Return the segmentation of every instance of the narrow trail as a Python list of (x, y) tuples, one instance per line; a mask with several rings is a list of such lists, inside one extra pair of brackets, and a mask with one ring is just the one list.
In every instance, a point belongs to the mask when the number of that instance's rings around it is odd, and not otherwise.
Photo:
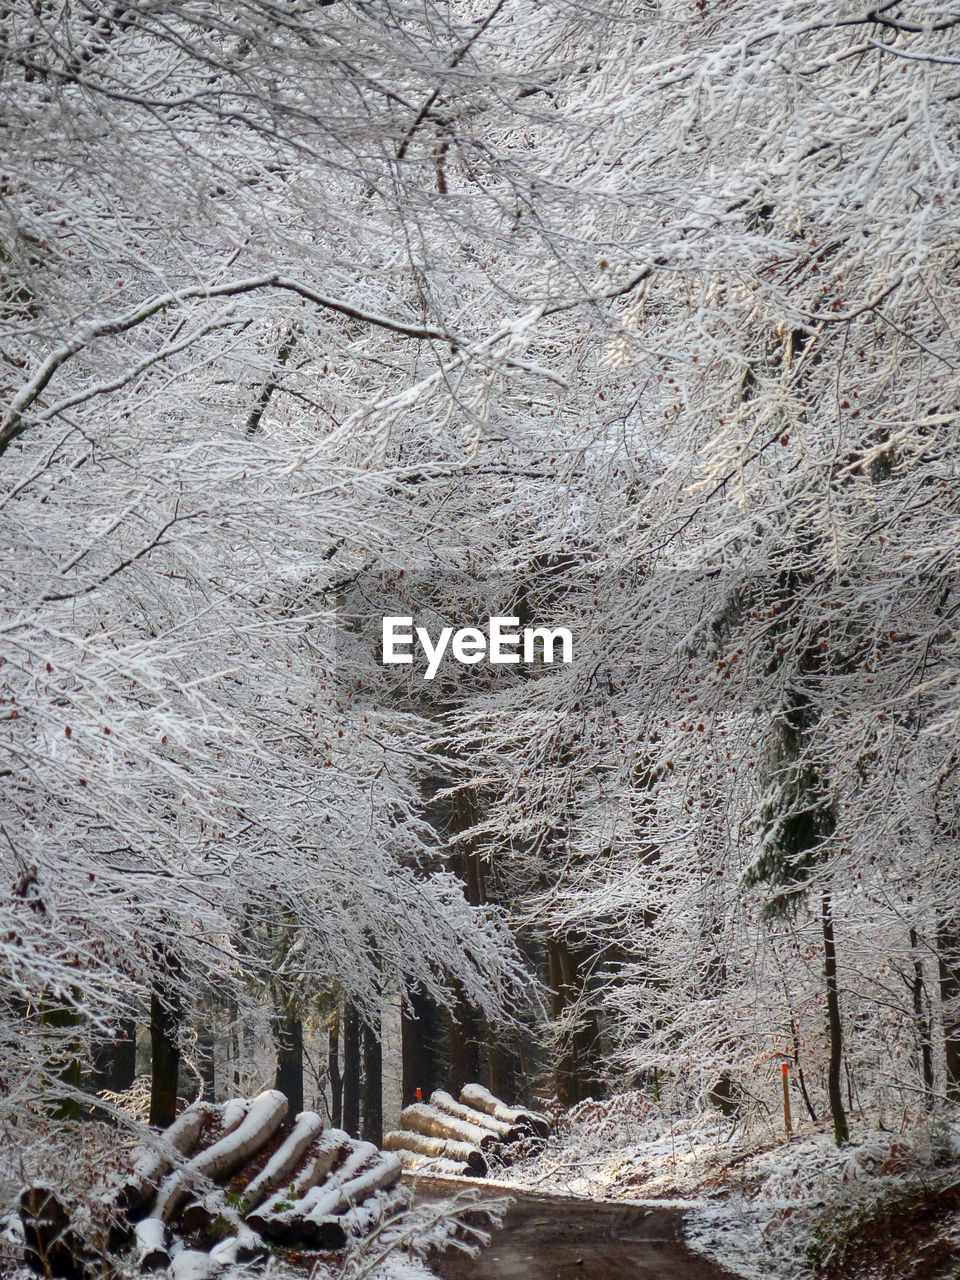
[[(559, 1198), (512, 1191), (514, 1202), (489, 1246), (475, 1260), (449, 1250), (434, 1267), (442, 1280), (660, 1280), (731, 1280), (730, 1274), (688, 1248), (682, 1238), (683, 1209), (673, 1206), (642, 1206)], [(490, 1196), (506, 1194), (491, 1188)], [(423, 1199), (438, 1193), (432, 1188)]]

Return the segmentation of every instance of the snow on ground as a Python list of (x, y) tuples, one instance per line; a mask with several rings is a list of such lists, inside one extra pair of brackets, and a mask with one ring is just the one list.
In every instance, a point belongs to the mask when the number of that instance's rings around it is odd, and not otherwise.
[(522, 1189), (592, 1198), (687, 1201), (686, 1232), (690, 1245), (748, 1280), (806, 1280), (813, 1275), (810, 1247), (824, 1248), (824, 1225), (895, 1194), (912, 1180), (922, 1181), (960, 1160), (960, 1117), (930, 1121), (917, 1117), (900, 1132), (864, 1131), (841, 1150), (826, 1125), (801, 1124), (788, 1144), (770, 1126), (747, 1129), (714, 1113), (682, 1121), (662, 1116), (639, 1094), (624, 1094), (603, 1103), (585, 1102), (561, 1119), (556, 1133), (540, 1152), (530, 1154), (511, 1170), (491, 1171), (494, 1177)]

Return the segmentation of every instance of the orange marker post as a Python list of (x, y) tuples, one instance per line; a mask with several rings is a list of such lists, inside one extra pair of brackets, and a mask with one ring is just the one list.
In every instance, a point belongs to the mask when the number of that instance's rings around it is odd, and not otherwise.
[(789, 1090), (789, 1065), (786, 1061), (782, 1063), (782, 1078), (783, 1100), (784, 1119), (787, 1138), (789, 1140), (792, 1135), (792, 1123)]

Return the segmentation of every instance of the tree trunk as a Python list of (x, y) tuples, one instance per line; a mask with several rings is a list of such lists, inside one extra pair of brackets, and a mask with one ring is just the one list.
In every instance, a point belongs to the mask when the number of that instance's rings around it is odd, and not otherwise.
[(911, 947), (914, 953), (912, 991), (913, 1009), (918, 1040), (925, 1110), (932, 1110), (934, 1105), (934, 1077), (933, 1052), (930, 1017), (926, 1007), (923, 963), (918, 948), (918, 936), (915, 928), (911, 928), (909, 936)]
[(520, 1072), (519, 1059), (511, 1047), (495, 1040), (488, 1035), (486, 1048), (488, 1085), (491, 1092), (498, 1097), (517, 1098), (517, 1078)]
[(479, 1035), (478, 1017), (464, 996), (461, 985), (455, 982), (456, 1003), (449, 1013), (449, 1028), (450, 1050), (447, 1086), (451, 1093), (458, 1094), (463, 1085), (477, 1081), (480, 1071), (478, 1034)]
[(178, 1039), (182, 1010), (181, 1001), (173, 983), (179, 969), (175, 958), (165, 949), (157, 953), (150, 1009), (151, 1075), (150, 1125), (165, 1128), (174, 1122), (177, 1111), (180, 1054)]
[(331, 1104), (330, 1111), (332, 1126), (339, 1129), (342, 1124), (343, 1083), (339, 1063), (339, 1021), (338, 1016), (336, 1020), (331, 1021), (328, 1036), (328, 1074), (331, 1097)]
[(960, 939), (955, 921), (940, 921), (938, 928), (937, 944), (940, 998), (943, 1012), (945, 1071), (947, 1097), (952, 1100), (960, 1100)]
[(445, 1073), (438, 1042), (442, 1035), (441, 1023), (435, 1004), (426, 993), (419, 989), (410, 994), (410, 1009), (405, 1006), (401, 1009), (402, 1103), (407, 1105), (417, 1100), (417, 1088), (420, 1092), (424, 1099), (440, 1084)]
[(302, 1021), (299, 1013), (294, 1007), (288, 1007), (286, 1011), (276, 1015), (274, 1025), (277, 1059), (275, 1088), (286, 1095), (289, 1105), (290, 1114), (295, 1116), (304, 1110), (303, 1062), (303, 1034)]
[(198, 1030), (196, 1051), (197, 1055), (197, 1063), (200, 1073), (202, 1085), (202, 1096), (206, 1101), (215, 1102), (216, 1092), (215, 1051), (216, 1037), (212, 1028), (207, 1024)]
[(830, 1051), (828, 1070), (828, 1095), (836, 1142), (839, 1147), (849, 1141), (849, 1130), (842, 1097), (841, 1075), (843, 1051), (842, 1026), (840, 1007), (831, 895), (825, 888), (822, 895), (822, 928), (824, 947), (824, 971), (827, 995), (827, 1017)]
[(363, 1062), (363, 1073), (361, 1119), (361, 1138), (378, 1146), (381, 1144), (383, 1132), (382, 1115), (382, 1049), (379, 1030), (365, 1025), (362, 1034)]
[[(603, 1092), (602, 1083), (597, 1070), (600, 1044), (600, 1027), (595, 1011), (588, 1009), (567, 1036), (555, 1065), (555, 1088), (558, 1099), (567, 1106)], [(547, 943), (550, 985), (553, 991), (552, 1012), (555, 1021), (587, 991), (587, 979), (582, 972), (583, 959), (590, 961), (589, 953), (577, 952), (566, 938), (552, 938)]]
[(93, 1090), (118, 1093), (130, 1088), (136, 1078), (136, 1025), (133, 1019), (120, 1019), (113, 1023), (108, 1033), (94, 1035), (91, 1050), (92, 1067), (91, 1074), (91, 1086)]
[(360, 1044), (360, 1021), (357, 1013), (351, 1003), (345, 1002), (343, 1025), (344, 1053), (343, 1084), (343, 1128), (352, 1137), (359, 1137), (360, 1099), (360, 1075), (361, 1067)]

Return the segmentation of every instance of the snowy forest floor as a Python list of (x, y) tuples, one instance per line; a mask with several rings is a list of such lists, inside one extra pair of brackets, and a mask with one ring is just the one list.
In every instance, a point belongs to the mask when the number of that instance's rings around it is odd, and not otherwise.
[[(930, 1119), (907, 1115), (896, 1129), (861, 1131), (850, 1145), (837, 1149), (827, 1125), (802, 1122), (788, 1144), (769, 1125), (751, 1127), (712, 1115), (681, 1121), (658, 1114), (637, 1094), (625, 1094), (603, 1103), (585, 1102), (564, 1117), (546, 1145), (513, 1164), (491, 1169), (491, 1177), (477, 1184), (486, 1198), (492, 1190), (519, 1191), (596, 1201), (673, 1203), (684, 1208), (684, 1235), (690, 1247), (745, 1280), (954, 1280), (960, 1279), (960, 1111)], [(60, 1125), (54, 1148), (62, 1182), (76, 1193), (74, 1203), (93, 1205), (127, 1162), (126, 1142), (107, 1125)], [(267, 1274), (294, 1277), (312, 1269), (316, 1280), (346, 1280), (369, 1275), (381, 1280), (426, 1280), (433, 1272), (423, 1253), (414, 1258), (401, 1244), (377, 1261), (378, 1248), (358, 1248), (325, 1264), (315, 1257), (308, 1268), (277, 1256)], [(445, 1227), (431, 1219), (445, 1206), (420, 1202), (407, 1226), (424, 1242), (443, 1248)], [(6, 1222), (0, 1232), (0, 1275), (18, 1267), (20, 1249)], [(7, 1169), (5, 1207), (11, 1207), (15, 1186), (43, 1169)], [(435, 1189), (463, 1190), (465, 1184), (436, 1179)], [(76, 1144), (63, 1141), (75, 1128)]]
[(633, 1201), (655, 1199), (687, 1202), (686, 1237), (691, 1246), (747, 1280), (892, 1280), (954, 1280), (960, 1276), (960, 1112), (930, 1120), (906, 1116), (901, 1130), (864, 1130), (848, 1146), (837, 1148), (829, 1125), (802, 1122), (787, 1143), (768, 1125), (751, 1128), (713, 1116), (683, 1122), (655, 1115), (638, 1095), (627, 1094), (606, 1103), (584, 1103), (569, 1114), (543, 1150), (493, 1177), (505, 1187), (593, 1199)]

